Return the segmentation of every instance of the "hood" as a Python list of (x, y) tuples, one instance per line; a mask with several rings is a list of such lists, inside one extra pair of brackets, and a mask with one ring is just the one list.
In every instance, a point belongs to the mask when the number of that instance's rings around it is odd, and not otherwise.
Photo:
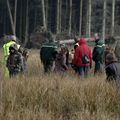
[(81, 38), (79, 42), (79, 45), (87, 44), (87, 40), (85, 38)]
[(97, 45), (103, 45), (104, 44), (103, 41), (99, 40), (97, 43)]
[(14, 49), (16, 52), (18, 49), (16, 44), (12, 44), (9, 48), (9, 50)]
[(101, 46), (102, 47), (106, 45), (102, 42), (104, 41), (99, 40), (96, 44), (97, 46)]

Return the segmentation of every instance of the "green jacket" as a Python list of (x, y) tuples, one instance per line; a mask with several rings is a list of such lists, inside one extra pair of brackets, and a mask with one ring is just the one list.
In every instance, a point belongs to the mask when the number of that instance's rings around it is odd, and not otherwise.
[(53, 42), (46, 42), (48, 43), (44, 43), (41, 48), (40, 53), (40, 57), (42, 62), (45, 61), (53, 61), (55, 59), (55, 55), (57, 51), (58, 46), (57, 48), (57, 45)]
[[(4, 61), (7, 61), (7, 59), (10, 53), (9, 52), (9, 48), (12, 44), (16, 44), (16, 42), (12, 41), (9, 42), (3, 45), (4, 58)], [(20, 45), (17, 44), (19, 50)]]

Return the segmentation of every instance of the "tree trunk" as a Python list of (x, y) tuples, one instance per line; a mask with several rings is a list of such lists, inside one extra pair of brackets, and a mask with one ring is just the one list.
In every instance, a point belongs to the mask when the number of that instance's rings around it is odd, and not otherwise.
[(60, 14), (60, 0), (57, 0), (57, 20), (56, 31), (57, 35), (60, 31), (59, 30), (59, 26)]
[(63, 25), (64, 27), (65, 25), (65, 30), (69, 29), (68, 28), (68, 19), (67, 21), (68, 15), (68, 0), (66, 0), (65, 5), (66, 5), (65, 12), (65, 21)]
[(86, 37), (90, 38), (91, 36), (91, 0), (89, 0), (88, 3), (87, 16), (87, 20), (86, 33)]
[[(89, 12), (87, 8), (86, 11), (86, 29), (85, 34), (86, 32), (86, 37), (88, 37), (88, 22), (89, 24), (88, 17), (89, 13), (87, 12)], [(87, 3), (87, 7), (88, 9), (88, 5)]]
[(115, 0), (112, 0), (112, 19), (111, 32), (111, 36), (114, 36), (115, 23)]
[(42, 11), (43, 23), (44, 28), (46, 29), (46, 24), (45, 11), (45, 7), (44, 0), (40, 1), (42, 2)]
[(62, 0), (60, 2), (60, 7), (58, 8), (60, 8), (59, 12), (60, 12), (59, 16), (60, 14), (59, 19), (59, 30), (61, 33), (62, 29), (61, 31), (62, 27), (62, 22), (61, 24), (62, 20)]
[(82, 12), (83, 4), (83, 0), (81, 0), (80, 3), (80, 12), (79, 25), (79, 34), (80, 38), (82, 34), (82, 14), (83, 10)]
[(69, 32), (68, 30), (69, 37), (71, 35), (71, 31), (72, 23), (72, 0), (70, 0), (70, 5), (69, 18)]
[(15, 4), (14, 13), (14, 26), (15, 36), (16, 34), (16, 19), (17, 15), (16, 17), (17, 11), (17, 0), (15, 0)]
[(29, 0), (27, 0), (26, 15), (26, 25), (25, 36), (24, 47), (25, 47), (28, 41), (28, 35), (29, 23)]
[[(22, 38), (22, 17), (20, 17), (20, 22), (19, 33), (19, 37), (21, 41)], [(22, 0), (21, 1), (21, 7), (20, 12), (20, 16), (22, 16), (23, 9), (22, 11), (23, 8), (22, 5)]]
[(37, 17), (37, 9), (35, 9), (35, 11), (34, 16), (35, 14), (34, 18), (35, 16), (34, 23), (34, 29), (36, 29), (36, 25)]
[(15, 29), (14, 26), (15, 28), (14, 23), (11, 11), (10, 6), (9, 0), (7, 0), (7, 5), (9, 14), (11, 26), (13, 34), (15, 35)]
[(89, 6), (88, 19), (88, 38), (92, 37), (91, 36), (91, 7), (92, 5), (91, 0), (89, 0)]
[(105, 38), (106, 28), (105, 30), (106, 24), (106, 10), (107, 4), (106, 0), (104, 0), (103, 11), (103, 21), (102, 34), (102, 38), (103, 42), (105, 42)]
[(4, 6), (3, 13), (4, 18), (3, 21), (4, 22), (3, 25), (3, 33), (5, 36), (6, 32), (6, 20), (7, 22), (6, 17), (6, 6)]
[(46, 17), (45, 15), (46, 19), (46, 29), (48, 29), (48, 17), (49, 5), (48, 0), (46, 0), (46, 8), (45, 13)]

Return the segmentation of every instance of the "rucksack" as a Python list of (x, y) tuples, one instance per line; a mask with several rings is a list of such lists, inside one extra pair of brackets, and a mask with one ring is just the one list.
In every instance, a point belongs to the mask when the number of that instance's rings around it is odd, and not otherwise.
[(87, 64), (90, 63), (90, 60), (87, 54), (85, 54), (82, 58), (82, 62), (83, 64)]

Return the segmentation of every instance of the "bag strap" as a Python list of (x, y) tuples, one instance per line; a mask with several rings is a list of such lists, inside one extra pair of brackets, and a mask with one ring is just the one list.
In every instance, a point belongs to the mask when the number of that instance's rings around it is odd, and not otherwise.
[[(84, 54), (83, 56), (83, 54), (82, 54), (82, 58), (84, 56), (85, 55), (89, 56), (89, 48), (88, 47)], [(82, 53), (84, 53), (82, 51), (83, 51), (81, 46), (81, 54)]]

